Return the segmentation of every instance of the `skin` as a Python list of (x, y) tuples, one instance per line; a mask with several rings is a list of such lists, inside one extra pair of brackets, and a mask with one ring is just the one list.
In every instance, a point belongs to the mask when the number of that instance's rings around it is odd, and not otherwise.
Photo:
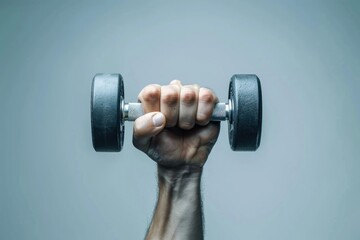
[(211, 122), (210, 120), (214, 106), (219, 101), (212, 90), (194, 85), (183, 85), (179, 80), (174, 80), (168, 85), (163, 86), (152, 84), (143, 88), (138, 97), (144, 109), (145, 114), (137, 119), (134, 124), (133, 135), (133, 142), (134, 146), (145, 153), (157, 163), (159, 192), (154, 214), (145, 239), (152, 240), (182, 239), (193, 240), (203, 239), (203, 220), (200, 189), (201, 176), (204, 165), (212, 148), (216, 142), (219, 132), (220, 126), (219, 122)]

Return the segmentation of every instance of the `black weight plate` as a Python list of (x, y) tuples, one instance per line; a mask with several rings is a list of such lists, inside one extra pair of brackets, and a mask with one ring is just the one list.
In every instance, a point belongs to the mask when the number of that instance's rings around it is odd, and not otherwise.
[(229, 121), (229, 140), (232, 150), (237, 151), (254, 151), (260, 146), (262, 119), (262, 100), (260, 80), (256, 75), (250, 74), (237, 74), (232, 77), (229, 86), (229, 99), (231, 106)]
[(117, 152), (121, 151), (123, 144), (124, 131), (122, 107), (124, 96), (124, 90), (122, 76), (119, 74), (96, 74), (93, 80), (91, 95), (91, 122), (93, 146), (96, 151), (103, 152)]

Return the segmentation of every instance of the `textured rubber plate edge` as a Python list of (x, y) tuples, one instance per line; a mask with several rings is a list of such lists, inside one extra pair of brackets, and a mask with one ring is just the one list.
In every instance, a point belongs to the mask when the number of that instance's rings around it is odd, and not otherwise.
[[(95, 75), (92, 82), (91, 93), (91, 110), (90, 108), (91, 114), (91, 122), (92, 140), (95, 151), (102, 152), (118, 152), (122, 149), (123, 141), (123, 134), (120, 133), (121, 130), (123, 130), (123, 126), (120, 126), (120, 93), (121, 89), (123, 94), (123, 89), (122, 78), (120, 74), (102, 74), (100, 73)], [(117, 93), (116, 96), (117, 97), (115, 107), (113, 110), (116, 111), (114, 116), (111, 118), (115, 117), (115, 125), (113, 125), (113, 135), (110, 140), (106, 134), (105, 128), (95, 130), (96, 126), (94, 116), (94, 111), (98, 111), (100, 109), (93, 109), (99, 106), (98, 104), (94, 104), (95, 88), (95, 81), (100, 78), (106, 78), (107, 80), (112, 79), (117, 82), (117, 87), (114, 83)], [(104, 96), (106, 100), (108, 92), (101, 92), (102, 89), (100, 89), (100, 95)], [(98, 142), (96, 134), (102, 136)], [(109, 117), (106, 115), (101, 113), (101, 117)]]
[[(229, 122), (229, 143), (233, 151), (255, 151), (260, 146), (262, 123), (262, 105), (261, 84), (259, 78), (253, 74), (236, 74), (232, 76), (229, 86), (229, 98), (233, 107), (231, 112), (232, 118)], [(249, 110), (249, 106), (242, 106), (243, 102), (247, 102), (255, 104), (253, 107), (256, 112), (253, 114)], [(253, 86), (255, 92), (253, 93), (249, 92)], [(251, 120), (252, 116), (257, 119)], [(256, 128), (256, 132), (252, 130)]]

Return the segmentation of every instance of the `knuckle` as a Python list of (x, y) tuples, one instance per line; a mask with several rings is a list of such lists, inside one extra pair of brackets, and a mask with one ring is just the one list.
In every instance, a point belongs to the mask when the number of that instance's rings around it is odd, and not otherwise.
[(197, 118), (196, 120), (200, 123), (206, 123), (208, 122), (210, 118), (209, 115), (202, 113), (198, 113)]
[(169, 83), (172, 85), (177, 85), (181, 86), (182, 84), (180, 80), (174, 79), (176, 80), (173, 80)]
[(166, 120), (166, 126), (168, 127), (172, 127), (176, 126), (178, 118), (177, 113), (172, 109), (168, 109), (170, 110), (164, 113)]
[(166, 122), (166, 127), (175, 127), (176, 125), (176, 121), (172, 120), (170, 120)]
[(195, 124), (195, 122), (183, 121), (179, 124), (180, 128), (187, 130), (189, 130), (193, 128)]
[(199, 95), (199, 101), (205, 103), (214, 103), (216, 98), (211, 90), (207, 89), (201, 89)]
[(184, 88), (183, 92), (182, 93), (182, 102), (187, 105), (191, 105), (195, 103), (196, 101), (196, 96), (197, 98), (195, 91), (193, 89), (189, 88)]
[(139, 98), (145, 101), (151, 102), (156, 101), (159, 99), (160, 95), (160, 87), (156, 85), (148, 85), (141, 91), (140, 96)]
[(201, 121), (203, 122), (197, 121), (197, 125), (202, 126), (207, 126), (208, 125), (209, 121)]
[(169, 88), (165, 90), (167, 91), (162, 92), (161, 96), (163, 104), (164, 103), (173, 106), (177, 104), (178, 100), (178, 93), (175, 89), (171, 88)]

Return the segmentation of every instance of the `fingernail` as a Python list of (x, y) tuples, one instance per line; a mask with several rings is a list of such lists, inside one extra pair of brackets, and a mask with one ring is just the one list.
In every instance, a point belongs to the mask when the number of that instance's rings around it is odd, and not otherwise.
[(163, 122), (164, 122), (164, 118), (162, 114), (158, 113), (156, 114), (152, 117), (153, 125), (156, 127), (162, 126)]

